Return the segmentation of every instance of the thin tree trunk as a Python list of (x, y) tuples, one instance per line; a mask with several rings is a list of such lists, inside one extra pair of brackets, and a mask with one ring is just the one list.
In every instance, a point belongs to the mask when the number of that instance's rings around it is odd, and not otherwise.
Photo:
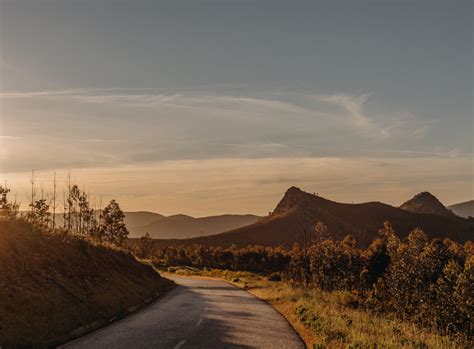
[(53, 187), (53, 212), (52, 227), (53, 233), (55, 229), (56, 217), (56, 172), (54, 172)]

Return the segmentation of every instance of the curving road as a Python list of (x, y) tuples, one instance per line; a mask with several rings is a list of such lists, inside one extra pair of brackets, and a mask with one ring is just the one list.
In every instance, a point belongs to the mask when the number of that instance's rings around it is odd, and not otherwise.
[(178, 285), (162, 298), (122, 320), (63, 346), (70, 349), (115, 348), (168, 348), (172, 349), (201, 348), (304, 348), (304, 345), (292, 328), (280, 314), (270, 306), (248, 293), (222, 281), (206, 280), (172, 277)]

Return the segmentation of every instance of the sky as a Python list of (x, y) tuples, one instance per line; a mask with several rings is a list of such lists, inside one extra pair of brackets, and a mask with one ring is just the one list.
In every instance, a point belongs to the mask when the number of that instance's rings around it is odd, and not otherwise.
[(337, 201), (348, 202), (382, 201), (396, 206), (420, 191), (429, 190), (447, 204), (474, 199), (473, 124), (473, 1), (378, 0), (292, 1), (242, 1), (48, 0), (0, 0), (0, 181), (6, 180), (25, 208), (31, 170), (35, 170), (36, 184), (50, 194), (54, 171), (62, 189), (70, 168), (73, 179), (96, 200), (116, 198), (125, 210), (150, 210), (165, 214), (183, 213), (198, 216), (227, 213), (265, 214), (272, 210), (287, 188), (294, 185)]

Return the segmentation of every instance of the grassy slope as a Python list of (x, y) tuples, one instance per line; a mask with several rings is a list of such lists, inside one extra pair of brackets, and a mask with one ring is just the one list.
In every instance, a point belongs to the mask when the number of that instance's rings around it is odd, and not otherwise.
[(93, 246), (84, 241), (47, 235), (35, 231), (27, 224), (20, 222), (0, 222), (0, 348), (19, 347), (47, 347), (61, 342), (70, 331), (99, 319), (108, 319), (123, 312), (127, 308), (137, 304), (157, 293), (162, 293), (172, 282), (163, 278), (150, 267), (136, 261), (131, 255)]
[(270, 282), (266, 277), (246, 272), (234, 272), (225, 270), (216, 270), (206, 271), (190, 268), (170, 268), (169, 270), (178, 274), (190, 276), (220, 278), (248, 291), (275, 307), (291, 324), (303, 339), (308, 348), (457, 348), (468, 347), (468, 344), (456, 343), (453, 339), (419, 328), (412, 324), (385, 316), (378, 316), (361, 309), (356, 309), (352, 304), (353, 297), (347, 292), (337, 292), (329, 293), (312, 290), (306, 292), (299, 288), (294, 288), (283, 282)]

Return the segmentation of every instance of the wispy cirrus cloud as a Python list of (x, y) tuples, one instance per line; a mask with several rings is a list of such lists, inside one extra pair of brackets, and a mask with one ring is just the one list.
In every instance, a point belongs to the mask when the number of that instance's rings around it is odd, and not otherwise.
[[(412, 114), (376, 115), (365, 106), (369, 97), (376, 100), (376, 95), (369, 93), (359, 95), (343, 94), (305, 94), (265, 91), (242, 94), (226, 92), (143, 88), (74, 88), (61, 90), (1, 93), (3, 133), (12, 137), (22, 137), (25, 141), (20, 144), (13, 138), (3, 140), (11, 168), (31, 167), (33, 163), (39, 162), (43, 166), (63, 165), (65, 159), (70, 162), (90, 166), (104, 163), (132, 163), (136, 161), (150, 161), (188, 159), (287, 157), (336, 156), (361, 156), (372, 153), (363, 149), (389, 149), (393, 151), (401, 150), (399, 143), (414, 139), (422, 139), (429, 130), (429, 124), (423, 124)], [(55, 149), (46, 154), (39, 149)]]
[(246, 95), (238, 95), (214, 93), (181, 91), (174, 90), (132, 87), (133, 88), (80, 88), (56, 90), (17, 92), (6, 92), (0, 93), (0, 99), (59, 100), (68, 100), (86, 103), (99, 103), (119, 105), (130, 107), (157, 108), (164, 107), (219, 112), (224, 113), (230, 110), (248, 111), (258, 113), (284, 112), (294, 114), (307, 114), (331, 117), (338, 116), (341, 112), (327, 112), (328, 105), (339, 106), (347, 116), (346, 120), (363, 129), (373, 130), (376, 126), (372, 119), (362, 111), (363, 105), (373, 92), (360, 95), (339, 94), (327, 95), (287, 93), (283, 92), (275, 93), (261, 93), (258, 97)]
[(416, 125), (417, 121), (415, 116), (409, 113), (399, 114), (394, 117), (378, 116), (372, 116), (363, 109), (368, 99), (376, 93), (372, 92), (356, 95), (338, 93), (325, 95), (321, 94), (304, 94), (280, 92), (261, 93), (257, 96), (214, 93), (173, 89), (131, 87), (129, 88), (75, 88), (59, 90), (32, 91), (20, 92), (6, 92), (0, 93), (0, 99), (7, 100), (14, 100), (21, 99), (33, 101), (67, 101), (88, 104), (104, 104), (134, 108), (144, 108), (161, 112), (166, 112), (170, 109), (214, 114), (219, 113), (222, 117), (237, 112), (243, 117), (248, 113), (261, 117), (275, 113), (286, 113), (293, 116), (304, 116), (338, 119), (340, 124), (353, 127), (374, 137), (389, 138), (396, 134), (398, 130), (407, 131), (418, 137), (423, 137), (430, 124)]
[(371, 130), (374, 126), (373, 122), (370, 117), (363, 112), (363, 105), (367, 100), (374, 92), (368, 93), (356, 96), (352, 95), (342, 94), (337, 94), (325, 96), (318, 96), (321, 101), (337, 105), (344, 109), (349, 115), (352, 119), (354, 123), (358, 126), (362, 128)]
[(182, 108), (208, 108), (211, 106), (217, 109), (225, 109), (238, 106), (240, 108), (247, 106), (256, 108), (275, 109), (286, 111), (306, 111), (305, 109), (295, 104), (272, 98), (257, 98), (249, 96), (237, 95), (226, 95), (215, 93), (201, 93), (181, 91), (170, 89), (138, 88), (77, 88), (73, 89), (17, 92), (6, 92), (0, 93), (0, 99), (63, 99), (77, 100), (87, 103), (110, 103), (138, 107), (149, 107), (168, 106)]

